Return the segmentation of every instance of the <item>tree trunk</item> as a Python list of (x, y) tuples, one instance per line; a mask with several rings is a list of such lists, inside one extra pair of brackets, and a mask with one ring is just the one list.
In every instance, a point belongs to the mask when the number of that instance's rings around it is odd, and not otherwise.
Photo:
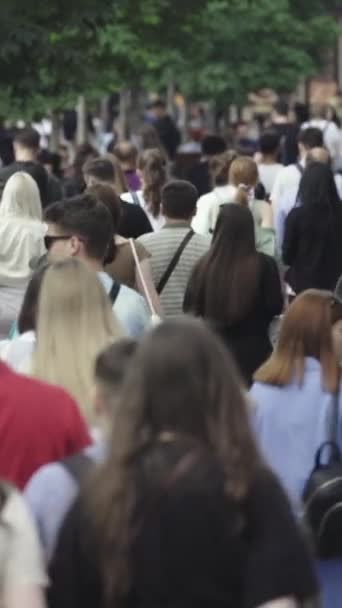
[(119, 109), (119, 140), (127, 139), (129, 136), (129, 123), (128, 125), (129, 119), (128, 120), (129, 101), (130, 93), (128, 89), (124, 88), (120, 90)]
[(85, 98), (82, 94), (78, 99), (77, 108), (76, 106), (77, 116), (77, 122), (76, 143), (81, 146), (82, 144), (87, 143), (88, 138), (87, 119), (87, 113), (86, 102)]
[(59, 112), (55, 110), (54, 109), (51, 113), (51, 131), (50, 146), (49, 144), (50, 151), (54, 153), (58, 153), (60, 141), (60, 121)]

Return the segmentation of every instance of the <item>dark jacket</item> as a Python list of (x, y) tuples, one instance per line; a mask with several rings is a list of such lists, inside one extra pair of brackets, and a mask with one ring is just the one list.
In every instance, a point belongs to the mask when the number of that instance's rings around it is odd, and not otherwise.
[(310, 288), (334, 290), (338, 279), (342, 273), (342, 204), (335, 209), (334, 216), (329, 217), (328, 212), (324, 215), (315, 217), (309, 216), (303, 207), (297, 207), (290, 211), (286, 221), (283, 248), (283, 261), (289, 268), (286, 274), (286, 280), (296, 294)]

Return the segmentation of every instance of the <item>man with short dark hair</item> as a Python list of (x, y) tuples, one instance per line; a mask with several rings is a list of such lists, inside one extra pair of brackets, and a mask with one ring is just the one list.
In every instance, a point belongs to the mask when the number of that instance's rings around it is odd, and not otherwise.
[(276, 130), (269, 129), (262, 132), (259, 142), (259, 147), (261, 155), (261, 159), (258, 163), (259, 180), (263, 185), (268, 196), (272, 192), (277, 175), (284, 166), (278, 162), (280, 143), (280, 137)]
[(71, 257), (77, 257), (85, 262), (91, 268), (97, 272), (102, 284), (112, 301), (115, 314), (127, 334), (133, 337), (139, 337), (149, 325), (150, 317), (144, 299), (135, 291), (114, 281), (104, 270), (103, 266), (113, 237), (113, 228), (112, 219), (108, 210), (104, 204), (95, 197), (89, 194), (84, 194), (55, 203), (46, 209), (45, 220), (48, 225), (48, 230), (45, 240), (49, 260), (53, 261)]
[(289, 105), (285, 100), (281, 99), (274, 104), (272, 115), (272, 123), (271, 128), (276, 131), (280, 139), (279, 159), (278, 160), (286, 166), (294, 163), (297, 161), (298, 155), (297, 141), (300, 128), (296, 122), (291, 122), (289, 116)]
[(159, 135), (159, 137), (171, 160), (174, 160), (179, 145), (181, 140), (180, 133), (174, 121), (167, 112), (166, 105), (162, 99), (159, 98), (149, 104), (149, 109), (153, 120), (153, 124)]
[[(129, 203), (120, 198), (122, 209), (122, 215), (119, 227), (119, 233), (121, 237), (135, 239), (145, 234), (153, 231), (151, 224), (146, 214), (139, 204), (135, 204)], [(115, 189), (115, 169), (113, 164), (107, 157), (101, 157), (96, 159), (92, 159), (86, 163), (83, 170), (84, 178), (88, 188), (97, 184), (103, 184), (108, 185)]]
[(215, 156), (223, 153), (227, 148), (225, 141), (222, 137), (215, 135), (208, 135), (204, 137), (201, 145), (202, 149), (202, 155), (200, 161), (194, 164), (187, 176), (189, 181), (196, 187), (199, 197), (204, 195), (212, 190), (212, 182), (209, 165), (209, 160)]
[(102, 463), (106, 455), (106, 444), (107, 436), (115, 422), (115, 416), (125, 377), (136, 349), (137, 343), (131, 339), (123, 339), (112, 344), (98, 356), (95, 367), (94, 408), (102, 432), (100, 437), (93, 445), (72, 457), (43, 467), (35, 473), (26, 487), (24, 495), (33, 514), (40, 536), (41, 543), (48, 561), (52, 558), (60, 527), (67, 512), (78, 493), (80, 484), (97, 463)]
[(166, 220), (164, 227), (158, 232), (143, 236), (139, 240), (152, 256), (151, 263), (154, 283), (159, 294), (165, 316), (174, 316), (182, 313), (184, 296), (190, 275), (195, 264), (208, 250), (211, 241), (209, 237), (193, 233), (191, 226), (191, 222), (195, 214), (198, 195), (196, 188), (189, 182), (181, 180), (174, 180), (165, 185), (162, 191), (162, 212)]
[(43, 207), (53, 202), (62, 198), (62, 189), (59, 180), (53, 176), (49, 176), (44, 167), (39, 163), (38, 158), (40, 142), (40, 134), (34, 129), (30, 127), (21, 129), (15, 134), (13, 144), (15, 159), (14, 163), (0, 169), (0, 189), (3, 189), (8, 179), (16, 172), (21, 171), (28, 173), (36, 182), (38, 186)]
[(278, 173), (271, 195), (272, 202), (276, 208), (287, 191), (297, 188), (297, 191), (305, 166), (306, 156), (309, 151), (314, 148), (323, 146), (323, 138), (322, 131), (319, 129), (310, 127), (310, 128), (300, 131), (298, 139), (299, 162), (285, 167)]

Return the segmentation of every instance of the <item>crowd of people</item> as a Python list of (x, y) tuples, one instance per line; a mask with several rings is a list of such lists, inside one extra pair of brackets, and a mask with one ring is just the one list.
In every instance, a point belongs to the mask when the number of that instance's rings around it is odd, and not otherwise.
[(40, 137), (33, 127), (24, 127), (13, 136), (13, 159), (6, 155), (0, 173), (0, 605), (5, 608), (186, 607), (265, 608), (338, 608), (342, 599), (342, 176), (338, 173), (342, 134), (337, 124), (316, 110), (301, 126), (290, 121), (288, 107), (278, 103), (253, 152), (232, 149), (218, 133), (204, 136), (201, 152), (181, 179), (177, 172), (178, 134), (162, 102), (153, 107), (157, 122), (145, 126), (147, 146), (131, 141), (113, 141), (105, 154), (87, 144), (77, 150), (71, 170), (62, 171), (54, 156), (40, 148)]

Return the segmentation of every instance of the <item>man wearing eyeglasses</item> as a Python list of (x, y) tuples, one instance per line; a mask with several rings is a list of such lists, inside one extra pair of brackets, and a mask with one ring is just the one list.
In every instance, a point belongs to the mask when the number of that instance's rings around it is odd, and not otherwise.
[(114, 311), (126, 334), (132, 337), (139, 337), (150, 324), (150, 316), (144, 299), (135, 291), (113, 280), (104, 270), (104, 263), (110, 253), (113, 240), (113, 230), (111, 216), (104, 204), (91, 195), (85, 194), (55, 203), (47, 208), (45, 212), (45, 220), (48, 226), (45, 242), (48, 260), (52, 262), (71, 257), (76, 257), (82, 260), (97, 273), (105, 290), (112, 301)]

